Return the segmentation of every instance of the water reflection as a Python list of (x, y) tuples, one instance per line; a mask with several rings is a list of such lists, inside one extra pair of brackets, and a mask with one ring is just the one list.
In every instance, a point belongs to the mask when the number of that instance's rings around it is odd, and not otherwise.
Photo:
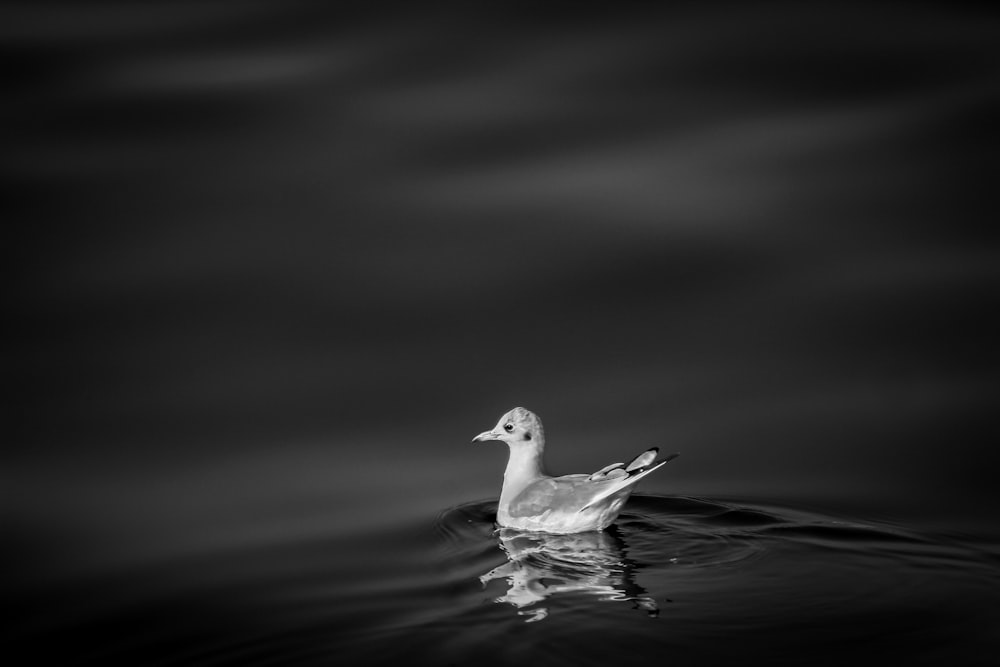
[(658, 615), (658, 604), (644, 589), (635, 583), (634, 576), (639, 565), (626, 557), (627, 548), (624, 539), (615, 530), (564, 535), (526, 532), (501, 527), (496, 533), (500, 547), (507, 557), (508, 561), (479, 577), (484, 586), (497, 579), (505, 579), (509, 590), (493, 600), (497, 603), (507, 603), (517, 608), (519, 615), (526, 616), (526, 623), (542, 620), (548, 616), (548, 608), (538, 605), (554, 597), (579, 593), (593, 596), (600, 601), (631, 602), (634, 607), (654, 616)]

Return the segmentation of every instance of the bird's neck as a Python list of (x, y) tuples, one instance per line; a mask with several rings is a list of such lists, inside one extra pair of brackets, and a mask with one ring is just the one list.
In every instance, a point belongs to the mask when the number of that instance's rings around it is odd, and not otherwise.
[(514, 445), (509, 445), (510, 453), (504, 476), (504, 480), (500, 500), (500, 508), (506, 508), (526, 486), (539, 479), (546, 476), (543, 464), (543, 442), (536, 441), (529, 444), (521, 443)]

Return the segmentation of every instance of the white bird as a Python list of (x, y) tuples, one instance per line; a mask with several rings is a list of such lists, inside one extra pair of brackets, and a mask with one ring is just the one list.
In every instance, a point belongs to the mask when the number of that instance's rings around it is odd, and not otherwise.
[(629, 463), (613, 463), (591, 474), (573, 474), (556, 477), (545, 474), (542, 461), (545, 440), (541, 421), (533, 412), (521, 407), (516, 407), (502, 416), (495, 427), (476, 436), (472, 442), (501, 441), (509, 445), (509, 456), (498, 506), (497, 521), (501, 526), (523, 530), (565, 534), (604, 529), (614, 521), (639, 480), (678, 455), (674, 454), (654, 464), (659, 448), (652, 448), (640, 454)]

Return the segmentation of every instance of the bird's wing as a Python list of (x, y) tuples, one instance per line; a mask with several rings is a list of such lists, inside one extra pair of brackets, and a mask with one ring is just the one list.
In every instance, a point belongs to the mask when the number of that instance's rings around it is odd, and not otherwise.
[(658, 447), (654, 447), (636, 456), (625, 468), (626, 472), (631, 472), (635, 470), (647, 467), (654, 462), (659, 451)]
[(610, 464), (591, 474), (588, 479), (592, 481), (605, 478), (606, 475), (613, 470), (626, 467), (623, 462), (619, 462)]
[(651, 465), (656, 453), (655, 448), (638, 456), (627, 467), (620, 463), (605, 467), (608, 472), (601, 476), (578, 474), (544, 478), (531, 483), (512, 501), (508, 510), (512, 517), (527, 517), (540, 515), (547, 511), (554, 513), (578, 512), (588, 508), (632, 485), (651, 472), (677, 456), (673, 454), (661, 461)]
[(635, 458), (625, 467), (616, 467), (606, 473), (604, 477), (595, 479), (596, 473), (587, 479), (600, 487), (595, 488), (595, 493), (578, 511), (582, 511), (636, 483), (644, 477), (678, 456), (680, 454), (675, 453), (668, 456), (661, 461), (654, 463), (658, 448), (651, 448)]
[[(626, 465), (623, 463), (617, 463), (611, 464), (591, 474), (588, 479), (591, 481), (602, 481), (608, 479), (624, 478), (634, 472), (641, 472), (649, 466), (655, 461), (659, 449), (656, 446), (645, 451), (637, 456)], [(674, 454), (663, 461), (668, 461), (678, 455)]]
[(513, 499), (508, 510), (512, 517), (527, 517), (540, 515), (548, 510), (561, 513), (577, 511), (581, 505), (589, 501), (590, 495), (586, 487), (593, 485), (584, 474), (542, 478), (530, 484)]

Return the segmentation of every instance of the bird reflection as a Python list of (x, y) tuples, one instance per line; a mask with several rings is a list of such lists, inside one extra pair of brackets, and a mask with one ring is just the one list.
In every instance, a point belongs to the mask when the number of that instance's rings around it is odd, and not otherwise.
[(654, 599), (633, 581), (636, 564), (625, 557), (626, 544), (619, 534), (613, 531), (598, 531), (563, 535), (527, 532), (501, 527), (496, 532), (501, 550), (506, 554), (508, 561), (479, 577), (484, 586), (495, 579), (506, 579), (508, 590), (493, 602), (512, 604), (528, 622), (543, 620), (548, 614), (547, 607), (535, 606), (553, 596), (576, 593), (591, 594), (601, 601), (631, 602), (634, 608), (642, 610), (652, 617), (658, 615), (658, 607)]

